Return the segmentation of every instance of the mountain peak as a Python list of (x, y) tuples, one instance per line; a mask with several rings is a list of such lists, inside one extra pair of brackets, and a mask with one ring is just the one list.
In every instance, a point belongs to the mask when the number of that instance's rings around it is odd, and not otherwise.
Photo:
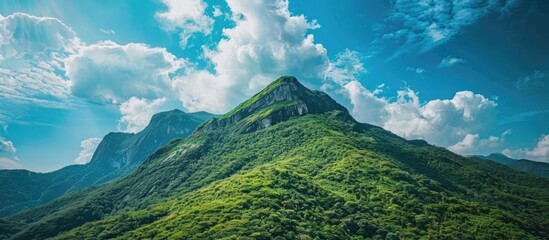
[(340, 111), (350, 118), (350, 116), (345, 108), (339, 104), (324, 92), (311, 90), (304, 86), (293, 76), (283, 76), (274, 81), (261, 91), (232, 110), (221, 117), (213, 119), (198, 129), (203, 130), (210, 130), (233, 125), (243, 120), (246, 120), (242, 126), (244, 132), (250, 132), (258, 129), (267, 127), (290, 118), (310, 114), (316, 114), (334, 111)]

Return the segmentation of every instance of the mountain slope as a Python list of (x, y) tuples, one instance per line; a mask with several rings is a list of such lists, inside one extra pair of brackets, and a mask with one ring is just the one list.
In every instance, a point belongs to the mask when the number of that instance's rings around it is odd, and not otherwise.
[(156, 151), (135, 171), (125, 177), (96, 188), (74, 192), (33, 210), (11, 216), (7, 220), (21, 225), (22, 230), (12, 237), (16, 239), (41, 239), (51, 237), (63, 239), (113, 238), (126, 239), (218, 239), (222, 238), (301, 239), (367, 238), (380, 239), (417, 239), (421, 237), (451, 239), (538, 239), (547, 236), (549, 227), (549, 193), (546, 188), (549, 181), (512, 170), (491, 162), (465, 158), (421, 141), (407, 141), (381, 128), (354, 121), (344, 108), (322, 94), (304, 88), (295, 78), (283, 77), (252, 98), (227, 114), (204, 124), (188, 138), (172, 142)]
[(478, 159), (488, 160), (496, 162), (507, 166), (513, 169), (520, 171), (526, 172), (531, 174), (549, 179), (549, 164), (541, 162), (531, 161), (532, 160), (523, 159), (519, 160), (510, 158), (502, 154), (494, 153), (487, 156), (470, 156)]
[(133, 170), (143, 162), (147, 156), (159, 147), (164, 145), (174, 138), (182, 138), (188, 136), (201, 123), (214, 116), (203, 112), (187, 114), (177, 110), (155, 114), (146, 128), (137, 134), (123, 133), (110, 133), (103, 138), (89, 163), (85, 165), (72, 165), (50, 173), (36, 173), (25, 170), (0, 170), (0, 180), (4, 185), (0, 190), (0, 216), (7, 215), (23, 209), (33, 207), (47, 202), (67, 192), (86, 187), (103, 183), (124, 175)]

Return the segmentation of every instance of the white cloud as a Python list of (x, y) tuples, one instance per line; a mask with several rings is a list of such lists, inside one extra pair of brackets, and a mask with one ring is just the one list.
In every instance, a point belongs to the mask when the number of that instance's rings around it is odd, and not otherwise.
[(211, 32), (214, 20), (205, 14), (205, 10), (208, 5), (201, 0), (161, 0), (167, 7), (167, 11), (163, 12), (156, 12), (155, 17), (161, 23), (165, 30), (170, 31), (180, 30), (180, 46), (185, 49), (191, 36), (196, 33), (201, 33), (208, 36)]
[(152, 48), (144, 44), (132, 43), (125, 45), (119, 45), (113, 42), (107, 41), (83, 47), (77, 54), (72, 55), (66, 59), (66, 74), (72, 82), (71, 92), (76, 96), (85, 98), (95, 102), (105, 103), (119, 103), (125, 101), (133, 96), (152, 99), (172, 94), (172, 84), (170, 76), (182, 66), (184, 62), (162, 48)]
[(220, 8), (220, 6), (213, 6), (214, 9), (213, 14), (214, 17), (219, 17), (223, 15), (223, 13)]
[(474, 136), (493, 124), (496, 116), (496, 103), (479, 94), (468, 91), (457, 92), (452, 99), (435, 99), (421, 105), (418, 95), (411, 89), (398, 91), (398, 98), (394, 102), (378, 96), (364, 87), (357, 81), (352, 81), (344, 86), (348, 93), (351, 100), (353, 115), (360, 121), (381, 126), (403, 137), (410, 139), (421, 138), (437, 145), (448, 147), (462, 141), (468, 135)]
[(99, 28), (99, 31), (105, 34), (110, 35), (116, 35), (116, 32), (112, 29), (107, 29)]
[(0, 135), (0, 153), (8, 153), (12, 154), (16, 153), (16, 149), (11, 141), (8, 140), (3, 138)]
[(349, 99), (353, 116), (359, 121), (380, 126), (408, 139), (424, 139), (437, 145), (446, 147), (453, 146), (456, 152), (465, 152), (469, 143), (474, 141), (481, 142), (487, 146), (492, 142), (501, 142), (506, 133), (499, 137), (489, 137), (485, 140), (480, 138), (480, 133), (493, 126), (496, 116), (496, 103), (479, 94), (468, 91), (456, 92), (452, 99), (435, 99), (422, 104), (417, 93), (410, 89), (397, 91), (397, 99), (387, 98), (379, 96), (384, 85), (379, 85), (375, 90), (371, 91), (364, 87), (357, 79), (361, 73), (366, 71), (360, 63), (360, 55), (346, 53), (339, 55), (335, 62), (346, 62), (354, 64), (332, 64), (331, 73), (327, 72), (327, 84), (333, 83), (337, 86), (325, 87), (332, 93), (340, 94), (342, 90)]
[(507, 130), (499, 137), (494, 136), (490, 136), (485, 139), (480, 138), (479, 134), (468, 134), (464, 137), (462, 141), (448, 147), (448, 149), (456, 153), (466, 156), (466, 155), (481, 154), (489, 154), (502, 145), (505, 141), (506, 135), (510, 134), (512, 130)]
[(335, 61), (330, 62), (328, 68), (326, 72), (326, 78), (335, 82), (341, 85), (344, 85), (350, 81), (357, 78), (360, 74), (367, 73), (367, 72), (361, 59), (360, 53), (346, 49), (337, 55)]
[(98, 138), (92, 138), (81, 141), (81, 147), (82, 149), (78, 156), (74, 161), (77, 164), (85, 164), (89, 162), (92, 158), (94, 153), (102, 139)]
[(456, 64), (466, 63), (466, 60), (459, 58), (450, 56), (446, 56), (446, 57), (442, 59), (438, 66), (438, 67), (442, 68), (446, 67), (450, 67)]
[(382, 30), (384, 40), (390, 40), (401, 44), (401, 49), (395, 55), (408, 51), (419, 49), (421, 51), (426, 51), (445, 43), (453, 37), (463, 31), (463, 29), (474, 24), (484, 17), (492, 13), (499, 13), (504, 16), (508, 14), (510, 9), (516, 5), (517, 0), (508, 1), (474, 0), (457, 1), (449, 0), (426, 1), (408, 0), (396, 0), (392, 10), (388, 17)]
[(320, 27), (315, 21), (307, 21), (303, 15), (295, 16), (290, 13), (287, 1), (238, 1), (228, 0), (228, 5), (233, 15), (235, 26), (223, 30), (224, 37), (213, 50), (205, 50), (205, 56), (214, 66), (214, 72), (199, 70), (190, 71), (184, 76), (179, 77), (176, 81), (180, 99), (186, 108), (192, 111), (197, 110), (203, 110), (220, 113), (227, 110), (265, 86), (271, 81), (282, 75), (294, 75), (301, 79), (322, 79), (329, 63), (326, 49), (320, 44), (315, 44), (313, 34), (307, 34), (308, 30)]
[(72, 30), (56, 18), (32, 16), (24, 13), (15, 13), (6, 17), (0, 16), (0, 98), (12, 101), (35, 103), (46, 105), (51, 102), (63, 101), (69, 93), (70, 82), (63, 76), (64, 66), (63, 59), (70, 54), (74, 53), (80, 44), (80, 41)]
[(161, 106), (166, 102), (166, 98), (162, 98), (151, 100), (143, 99), (132, 97), (128, 101), (124, 102), (120, 105), (120, 111), (122, 115), (121, 119), (119, 121), (119, 125), (118, 127), (120, 131), (135, 133), (140, 131), (148, 125), (151, 118), (155, 113), (159, 112)]
[(12, 159), (1, 157), (0, 158), (0, 169), (24, 169), (24, 167), (14, 160)]
[(549, 135), (542, 135), (533, 149), (524, 148), (518, 149), (505, 149), (502, 153), (509, 157), (520, 159), (526, 158), (526, 159), (543, 162), (549, 163)]
[(413, 72), (417, 74), (422, 74), (426, 72), (426, 70), (422, 68), (416, 68), (408, 66), (406, 69), (408, 71)]
[(549, 89), (549, 71), (543, 71), (537, 70), (532, 73), (521, 77), (518, 80), (515, 84), (516, 88), (519, 90), (527, 90), (539, 88), (543, 88), (545, 91)]
[[(16, 148), (15, 148), (13, 143), (10, 141), (0, 136), (0, 169), (23, 169), (24, 167), (17, 162), (18, 159), (15, 154), (16, 152)], [(8, 127), (3, 127), (6, 128)]]

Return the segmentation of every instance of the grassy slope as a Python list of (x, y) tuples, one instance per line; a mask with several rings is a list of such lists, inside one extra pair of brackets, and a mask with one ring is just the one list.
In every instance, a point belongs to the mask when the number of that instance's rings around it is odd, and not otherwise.
[[(197, 134), (193, 137), (176, 143), (160, 152), (134, 175), (144, 179), (156, 179), (156, 186), (159, 190), (145, 196), (135, 211), (113, 211), (118, 213), (99, 221), (91, 222), (58, 236), (59, 239), (117, 237), (121, 239), (144, 238), (270, 238), (278, 236), (290, 239), (297, 237), (342, 238), (352, 237), (385, 239), (398, 238), (440, 237), (462, 239), (542, 238), (548, 234), (549, 194), (545, 188), (549, 181), (503, 168), (499, 174), (488, 174), (497, 164), (466, 159), (436, 147), (411, 144), (381, 129), (365, 125), (335, 120), (333, 115), (311, 115), (290, 120), (256, 132), (240, 135), (226, 129), (215, 132)], [(155, 176), (159, 171), (171, 178)], [(177, 168), (178, 176), (171, 175)]]

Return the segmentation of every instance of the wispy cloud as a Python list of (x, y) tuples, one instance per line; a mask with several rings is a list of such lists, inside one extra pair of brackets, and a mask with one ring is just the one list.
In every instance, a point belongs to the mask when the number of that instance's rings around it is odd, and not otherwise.
[(408, 71), (413, 72), (417, 74), (422, 74), (426, 72), (426, 70), (422, 68), (417, 68), (409, 66), (405, 69)]
[(452, 1), (454, 0), (426, 0), (422, 1), (412, 0), (396, 0), (392, 10), (381, 29), (382, 37), (382, 42), (389, 44), (399, 44), (398, 50), (394, 53), (393, 57), (397, 56), (405, 52), (416, 51), (424, 52), (443, 44), (462, 32), (465, 28), (474, 24), (484, 17), (491, 13), (508, 14), (510, 8), (520, 0), (504, 1), (478, 0)]
[(55, 18), (31, 16), (25, 13), (15, 13), (6, 17), (0, 16), (0, 68), (0, 100), (26, 102), (33, 104), (63, 102), (69, 94), (70, 81), (64, 77), (64, 58), (68, 55), (74, 53), (80, 45), (80, 41), (72, 30), (59, 20)]
[(537, 70), (532, 73), (521, 77), (520, 77), (515, 84), (516, 88), (519, 90), (526, 90), (532, 88), (548, 88), (549, 86), (549, 72), (545, 71)]
[(518, 122), (526, 121), (530, 118), (540, 115), (547, 114), (549, 114), (549, 110), (543, 110), (541, 111), (531, 111), (519, 113), (508, 117), (503, 118), (497, 123), (501, 125), (513, 123)]
[(24, 169), (24, 167), (15, 160), (3, 157), (0, 157), (0, 169)]
[(549, 107), (549, 94), (547, 94), (549, 91), (549, 71), (536, 70), (536, 71), (518, 78), (515, 84), (516, 89), (521, 93), (530, 101), (540, 104), (545, 107)]
[(442, 59), (438, 66), (438, 67), (442, 68), (446, 67), (450, 67), (454, 65), (459, 64), (466, 63), (467, 61), (461, 58), (454, 57), (450, 56), (446, 56), (446, 57)]
[(116, 35), (116, 32), (112, 29), (107, 29), (99, 28), (99, 31), (105, 34), (110, 35)]

